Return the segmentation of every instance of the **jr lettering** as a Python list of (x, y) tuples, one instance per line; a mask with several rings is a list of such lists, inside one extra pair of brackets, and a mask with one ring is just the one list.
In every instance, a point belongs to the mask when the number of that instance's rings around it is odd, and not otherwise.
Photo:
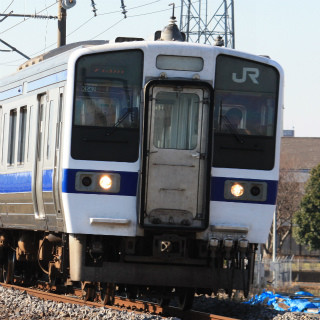
[(242, 73), (242, 77), (240, 78), (239, 79), (236, 73), (232, 73), (232, 80), (237, 83), (243, 83), (247, 81), (247, 76), (249, 77), (254, 84), (259, 84), (258, 80), (257, 80), (259, 76), (259, 69), (255, 68), (244, 67)]

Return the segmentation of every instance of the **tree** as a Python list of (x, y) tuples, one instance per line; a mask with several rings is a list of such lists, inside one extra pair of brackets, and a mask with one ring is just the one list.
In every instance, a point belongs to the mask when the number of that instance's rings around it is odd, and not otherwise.
[(311, 170), (309, 179), (308, 179), (305, 190), (305, 194), (302, 199), (299, 210), (295, 213), (294, 218), (295, 225), (293, 234), (295, 239), (299, 244), (303, 244), (308, 246), (310, 250), (320, 249), (320, 164)]
[[(299, 206), (302, 196), (301, 184), (298, 179), (296, 170), (293, 169), (297, 167), (294, 159), (285, 156), (281, 156), (281, 164), (278, 187), (276, 207), (277, 227), (276, 226), (277, 236), (277, 251), (280, 251), (286, 239), (292, 234), (293, 216), (294, 212), (298, 210)], [(269, 233), (268, 240), (264, 248), (265, 254), (271, 255), (273, 250), (273, 228), (271, 228)]]

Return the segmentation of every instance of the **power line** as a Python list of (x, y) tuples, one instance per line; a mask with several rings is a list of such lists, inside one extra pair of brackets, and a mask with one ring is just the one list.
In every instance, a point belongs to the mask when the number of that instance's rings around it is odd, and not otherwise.
[(78, 27), (74, 30), (68, 34), (67, 33), (67, 37), (71, 35), (77, 31), (89, 22), (94, 18), (94, 17), (95, 16), (91, 17), (85, 22)]
[(14, 0), (12, 0), (10, 4), (8, 6), (4, 11), (4, 13), (9, 9), (12, 4), (13, 4)]
[(28, 60), (31, 58), (27, 56), (17, 49), (6, 42), (4, 40), (0, 39), (0, 43), (1, 42), (7, 46), (14, 51), (18, 53), (24, 57)]
[[(20, 22), (16, 24), (1, 32), (0, 31), (0, 35), (3, 34), (8, 31), (25, 22), (29, 20), (30, 19), (32, 18), (28, 18), (24, 20), (23, 20)], [(50, 5), (47, 7), (43, 9), (37, 13), (35, 14), (38, 14), (46, 10), (55, 5), (56, 5), (56, 2), (55, 2), (51, 5)]]
[[(170, 8), (169, 9), (165, 9), (151, 12), (142, 14), (133, 15), (129, 16), (129, 18), (133, 18), (136, 17), (148, 15), (161, 12), (169, 11), (173, 10)], [(176, 6), (177, 9), (179, 6)]]
[(118, 24), (126, 18), (121, 18), (120, 20), (115, 23), (111, 26), (106, 29), (94, 37), (90, 39), (92, 40), (96, 38), (102, 34), (106, 32)]
[[(143, 7), (151, 5), (157, 2), (161, 1), (163, 0), (155, 0), (157, 1), (150, 2), (146, 4), (141, 5), (134, 7), (129, 8), (127, 9), (131, 11), (132, 10), (133, 10)], [(99, 16), (113, 14), (119, 13), (119, 11), (110, 11), (112, 12), (107, 12), (99, 14), (97, 15)]]
[(0, 16), (11, 17), (19, 17), (28, 18), (45, 19), (58, 19), (58, 17), (57, 16), (53, 16), (37, 15), (36, 13), (34, 14), (16, 14), (10, 13), (8, 14), (0, 14)]
[[(168, 9), (154, 11), (142, 14), (132, 15), (134, 16), (128, 16), (129, 18), (133, 18), (141, 16), (150, 15), (155, 13), (168, 11), (171, 10), (170, 8)], [(92, 38), (91, 39), (91, 40), (96, 38), (100, 36), (102, 34), (108, 31), (120, 23), (120, 22), (125, 19), (123, 18), (118, 21), (109, 27)], [(91, 21), (94, 17), (90, 17), (90, 18), (75, 29), (66, 35), (68, 37), (76, 32), (80, 29), (85, 25)], [(151, 5), (157, 2), (164, 1), (162, 0), (155, 0), (155, 1), (145, 4), (129, 8), (128, 9), (128, 10), (132, 10)], [(6, 63), (0, 63), (0, 65), (6, 65), (14, 63), (20, 63), (18, 62), (22, 60), (20, 59), (16, 59), (18, 60), (13, 60)], [(101, 16), (109, 14), (115, 14), (120, 12), (118, 11), (114, 11), (110, 12), (98, 14), (97, 15), (97, 16)], [(39, 13), (40, 13), (55, 5), (57, 3), (55, 3), (38, 12)], [(35, 56), (43, 52), (43, 49), (32, 54), (31, 56)], [(55, 45), (57, 43), (53, 43), (49, 45), (45, 48), (49, 49)], [(20, 23), (4, 31), (1, 34), (20, 24)], [(176, 6), (177, 9), (180, 6)]]

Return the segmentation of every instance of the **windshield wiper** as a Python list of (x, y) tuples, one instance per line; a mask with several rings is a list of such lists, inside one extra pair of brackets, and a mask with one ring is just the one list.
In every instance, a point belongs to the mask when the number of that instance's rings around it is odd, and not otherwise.
[(223, 115), (222, 117), (225, 122), (225, 125), (227, 129), (231, 132), (236, 139), (238, 141), (242, 144), (245, 143), (244, 139), (242, 138), (237, 129), (231, 122), (228, 118), (227, 116)]
[(128, 116), (130, 114), (133, 112), (133, 108), (128, 108), (128, 109), (118, 120), (110, 129), (107, 129), (106, 134), (108, 136), (115, 132), (115, 131), (118, 127)]

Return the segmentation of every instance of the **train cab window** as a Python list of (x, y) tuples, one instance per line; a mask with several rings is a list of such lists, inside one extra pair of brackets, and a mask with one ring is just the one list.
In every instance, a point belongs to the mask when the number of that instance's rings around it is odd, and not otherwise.
[(22, 164), (24, 163), (25, 157), (25, 151), (26, 135), (26, 131), (27, 111), (27, 107), (25, 106), (20, 108), (19, 129), (18, 146), (17, 163), (21, 165)]
[(231, 168), (250, 169), (271, 170), (274, 165), (277, 113), (278, 108), (277, 104), (278, 94), (279, 75), (276, 69), (271, 66), (253, 61), (223, 55), (217, 57), (215, 84), (214, 111), (214, 147), (213, 166)]
[(8, 166), (12, 166), (14, 165), (15, 157), (16, 129), (17, 113), (17, 109), (13, 109), (10, 111), (9, 126), (9, 134), (8, 147), (7, 164)]
[[(84, 56), (77, 61), (75, 83), (75, 98), (74, 103), (71, 156), (75, 159), (87, 160), (133, 162), (138, 159), (139, 141), (139, 121), (140, 97), (142, 86), (142, 78), (143, 56), (140, 50), (108, 52)], [(125, 143), (126, 148), (122, 148)]]

